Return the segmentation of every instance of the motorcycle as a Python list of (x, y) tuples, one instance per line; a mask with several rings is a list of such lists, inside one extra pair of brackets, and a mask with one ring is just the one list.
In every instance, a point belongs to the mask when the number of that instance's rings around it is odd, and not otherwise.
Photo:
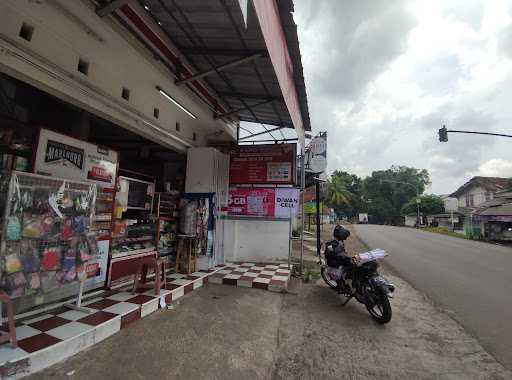
[(379, 265), (377, 261), (387, 256), (386, 252), (378, 249), (353, 256), (351, 265), (341, 268), (337, 268), (328, 266), (324, 251), (319, 258), (319, 263), (321, 266), (321, 275), (323, 279), (329, 287), (337, 291), (345, 296), (347, 300), (343, 303), (343, 307), (353, 298), (364, 305), (373, 319), (382, 324), (388, 323), (391, 319), (392, 315), (392, 311), (389, 299), (393, 297), (395, 286), (377, 272)]

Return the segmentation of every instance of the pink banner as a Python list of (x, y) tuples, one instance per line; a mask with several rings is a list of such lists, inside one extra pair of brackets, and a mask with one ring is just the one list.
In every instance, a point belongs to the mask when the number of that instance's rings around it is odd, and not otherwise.
[(278, 8), (276, 0), (254, 0), (253, 2), (262, 32), (283, 96), (294, 126), (299, 138), (299, 142), (304, 148), (304, 130), (297, 92), (293, 78), (293, 67), (281, 22)]
[(229, 190), (228, 213), (231, 215), (252, 216), (269, 217), (273, 217), (275, 213), (275, 189), (255, 188), (232, 188)]

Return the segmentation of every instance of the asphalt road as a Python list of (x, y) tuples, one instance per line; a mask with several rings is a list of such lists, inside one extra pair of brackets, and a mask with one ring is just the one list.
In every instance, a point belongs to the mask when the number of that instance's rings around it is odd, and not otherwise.
[[(512, 248), (502, 247), (480, 242), (472, 241), (406, 228), (371, 225), (357, 225), (355, 229), (359, 237), (371, 248), (383, 248), (391, 254), (385, 260), (387, 264), (412, 285), (426, 295), (455, 318), (464, 328), (478, 339), (484, 347), (489, 352), (508, 369), (512, 369)], [(395, 296), (400, 297), (400, 289)]]

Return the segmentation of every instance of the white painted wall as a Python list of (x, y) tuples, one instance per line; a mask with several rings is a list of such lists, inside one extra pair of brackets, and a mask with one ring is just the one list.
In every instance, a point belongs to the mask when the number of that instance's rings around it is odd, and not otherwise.
[[(93, 2), (76, 0), (70, 1), (59, 0), (45, 1), (17, 0), (1, 0), (0, 5), (0, 71), (19, 79), (161, 144), (185, 150), (187, 146), (205, 146), (208, 135), (219, 130), (225, 131), (224, 136), (236, 137), (236, 129), (221, 120), (214, 120), (212, 110), (201, 100), (184, 86), (178, 88), (174, 83), (174, 78), (164, 65), (157, 61), (146, 48), (112, 17), (101, 18), (96, 15)], [(198, 117), (193, 119), (161, 95), (156, 89), (157, 84)], [(24, 22), (35, 28), (30, 42), (20, 37), (19, 32)], [(89, 62), (89, 72), (87, 76), (77, 71), (79, 57)], [(130, 90), (130, 98), (127, 102), (121, 96), (123, 86)], [(153, 115), (154, 107), (159, 109), (160, 115), (157, 120)], [(176, 132), (176, 122), (180, 122), (181, 132)], [(168, 135), (174, 135), (186, 143), (180, 142)], [(198, 135), (196, 141), (191, 140), (194, 132)], [(157, 126), (160, 131), (147, 123)]]
[[(473, 207), (475, 207), (481, 204), (486, 201), (485, 196), (485, 194), (487, 190), (482, 187), (478, 186), (469, 189), (469, 190), (462, 194), (457, 198), (459, 207), (468, 207), (466, 204), (466, 194), (472, 194), (474, 199), (474, 203)], [(494, 195), (491, 191), (490, 195), (490, 199), (494, 199)]]
[(417, 221), (417, 217), (416, 215), (414, 216), (406, 215), (404, 219), (404, 222), (405, 226), (413, 227), (415, 226)]
[(289, 220), (283, 220), (234, 219), (224, 219), (224, 257), (225, 261), (230, 262), (236, 261), (261, 262), (284, 261), (288, 260), (289, 248)]

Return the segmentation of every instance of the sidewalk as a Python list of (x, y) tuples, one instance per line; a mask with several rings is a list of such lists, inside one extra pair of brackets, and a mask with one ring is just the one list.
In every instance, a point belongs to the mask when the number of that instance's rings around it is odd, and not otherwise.
[[(29, 379), (138, 379), (142, 378), (183, 379), (477, 379), (511, 379), (512, 375), (485, 352), (475, 339), (470, 336), (451, 318), (436, 308), (419, 293), (402, 280), (388, 273), (384, 273), (397, 286), (396, 297), (392, 302), (394, 315), (392, 321), (384, 326), (374, 323), (363, 306), (354, 301), (342, 308), (340, 298), (320, 281), (315, 284), (302, 284), (297, 281), (289, 294), (273, 293), (267, 291), (212, 284), (180, 299), (181, 304), (174, 310), (160, 310), (66, 362), (34, 375)], [(353, 236), (347, 241), (347, 250), (358, 252), (365, 247)], [(306, 252), (313, 257), (314, 252)]]

